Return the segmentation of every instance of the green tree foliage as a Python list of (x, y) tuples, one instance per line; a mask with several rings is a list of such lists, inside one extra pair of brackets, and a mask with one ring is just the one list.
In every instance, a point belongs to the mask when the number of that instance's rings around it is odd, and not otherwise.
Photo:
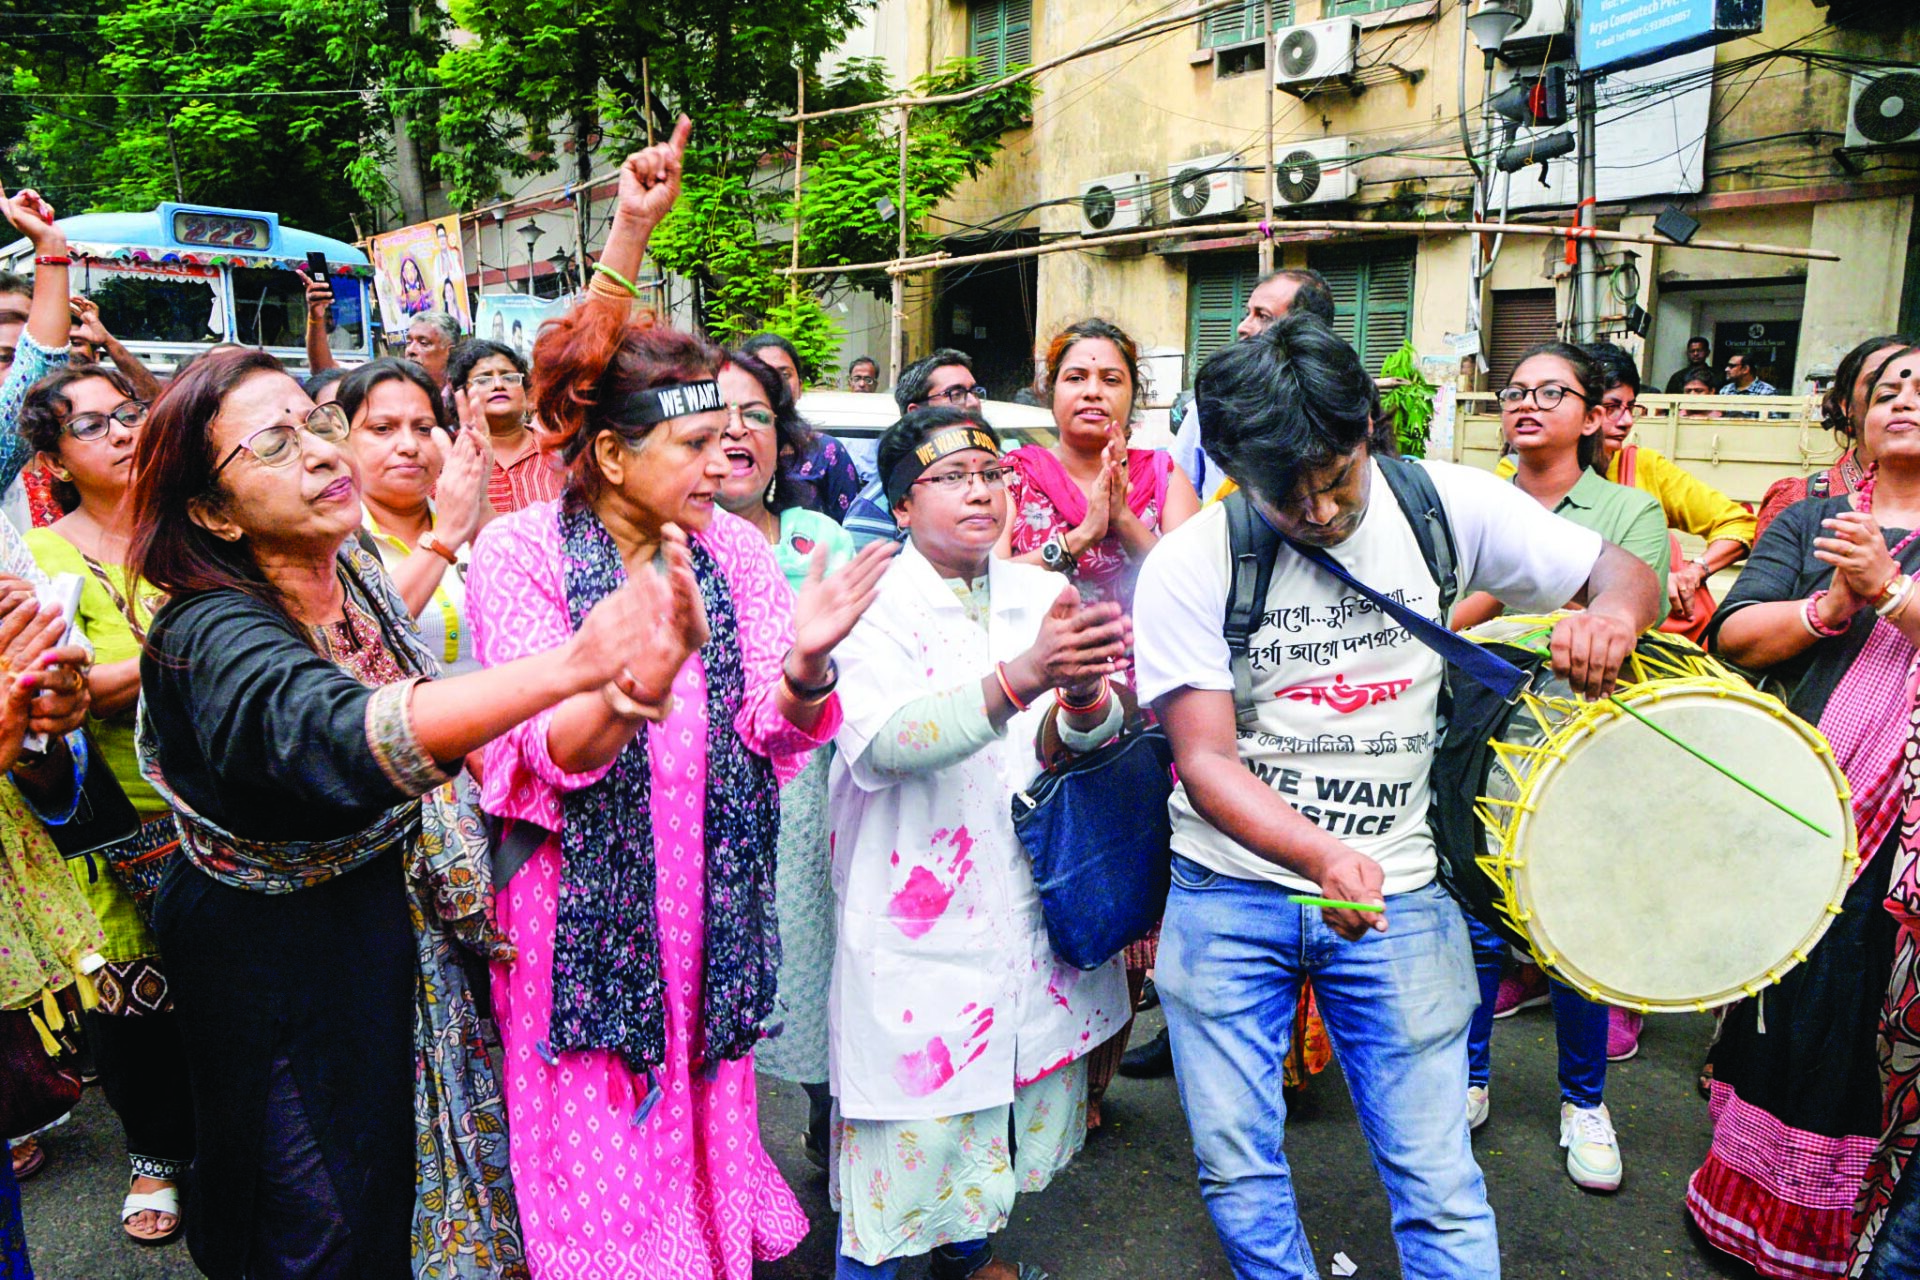
[[(867, 0), (805, 0), (748, 9), (718, 0), (677, 0), (642, 5), (631, 0), (452, 0), (452, 21), (475, 37), (448, 50), (438, 70), (451, 91), (438, 118), (446, 148), (435, 161), (458, 204), (476, 204), (498, 193), (502, 180), (558, 171), (576, 180), (588, 177), (587, 156), (610, 157), (644, 142), (649, 118), (660, 137), (681, 110), (696, 121), (683, 193), (675, 213), (656, 231), (649, 251), (657, 264), (693, 282), (699, 312), (710, 333), (722, 341), (771, 327), (789, 336), (816, 371), (825, 372), (838, 332), (820, 297), (843, 281), (819, 276), (797, 291), (778, 273), (792, 250), (772, 229), (792, 224), (792, 126), (779, 122), (797, 102), (796, 66), (814, 66), (847, 35)], [(809, 126), (802, 197), (802, 263), (824, 265), (891, 257), (898, 228), (877, 202), (898, 203), (897, 141), (891, 116), (867, 114)], [(1001, 132), (1026, 118), (1032, 95), (1025, 85), (974, 103), (915, 112), (909, 134), (909, 218), (916, 227), (933, 205), (991, 161)], [(894, 93), (877, 62), (853, 60), (824, 82), (810, 79), (805, 100), (811, 109), (882, 99)], [(915, 85), (920, 92), (944, 92), (967, 85), (973, 68), (960, 61)], [(885, 294), (886, 277), (870, 272), (852, 283)], [(917, 229), (908, 242), (918, 249), (930, 243)]]
[(1437, 389), (1421, 372), (1417, 350), (1409, 341), (1385, 361), (1382, 370), (1382, 379), (1399, 381), (1383, 390), (1381, 398), (1383, 410), (1393, 419), (1399, 451), (1403, 456), (1417, 458), (1425, 456)]
[[(798, 288), (778, 271), (790, 262), (791, 244), (765, 238), (764, 226), (792, 223), (794, 207), (791, 188), (775, 187), (763, 170), (752, 181), (713, 171), (695, 149), (680, 204), (655, 235), (651, 251), (661, 266), (701, 283), (704, 319), (715, 334), (730, 338), (773, 327), (794, 341), (817, 374), (825, 374), (840, 335), (822, 299), (828, 291), (848, 284), (885, 298), (890, 292), (890, 278), (878, 271), (808, 276)], [(809, 129), (799, 201), (802, 266), (828, 266), (891, 259), (897, 250), (900, 185), (898, 124), (892, 112), (877, 112), (814, 123)], [(913, 109), (907, 132), (907, 252), (925, 252), (937, 243), (924, 224), (933, 207), (991, 163), (1003, 132), (1031, 116), (1032, 86), (1024, 83), (966, 103)], [(880, 100), (895, 95), (877, 63), (852, 60), (830, 81), (808, 91), (810, 108)], [(962, 58), (913, 84), (914, 96), (938, 95), (964, 88), (975, 77), (972, 63)], [(791, 136), (783, 148), (786, 165), (791, 166)]]
[(198, 202), (278, 211), (293, 224), (351, 238), (354, 216), (388, 201), (393, 111), (412, 109), (422, 130), (430, 127), (432, 95), (400, 91), (425, 84), (441, 36), (433, 5), (414, 13), (403, 0), (82, 0), (50, 18), (10, 16), (53, 9), (45, 0), (4, 0), (0, 12), (0, 70), (16, 95), (10, 115), (0, 113), (0, 147), (16, 172), (9, 176), (43, 185), (62, 210), (141, 209), (181, 195)]

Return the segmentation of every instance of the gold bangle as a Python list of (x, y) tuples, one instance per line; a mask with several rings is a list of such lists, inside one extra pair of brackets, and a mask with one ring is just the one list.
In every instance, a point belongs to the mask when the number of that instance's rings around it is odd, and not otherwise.
[[(589, 290), (603, 278), (609, 280), (629, 297), (638, 299), (641, 290), (630, 280), (602, 262), (595, 262), (592, 267), (593, 280), (589, 284)], [(616, 291), (613, 296), (621, 296)]]

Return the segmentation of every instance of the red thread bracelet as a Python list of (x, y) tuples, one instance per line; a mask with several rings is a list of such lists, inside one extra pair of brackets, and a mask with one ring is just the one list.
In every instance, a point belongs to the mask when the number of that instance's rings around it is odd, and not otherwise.
[(995, 673), (1004, 695), (1017, 712), (1025, 712), (1028, 708), (1028, 704), (1022, 701), (1015, 693), (1005, 671), (1005, 662), (995, 663)]
[(71, 265), (71, 258), (67, 256), (51, 255), (42, 255), (34, 259), (36, 265), (65, 267)]

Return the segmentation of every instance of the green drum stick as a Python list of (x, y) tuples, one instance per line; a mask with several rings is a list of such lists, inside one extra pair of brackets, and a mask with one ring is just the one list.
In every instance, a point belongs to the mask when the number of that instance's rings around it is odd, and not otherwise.
[(1350, 901), (1332, 899), (1311, 895), (1295, 894), (1288, 897), (1290, 903), (1330, 909), (1342, 909), (1383, 914), (1386, 908), (1382, 905), (1368, 904)]

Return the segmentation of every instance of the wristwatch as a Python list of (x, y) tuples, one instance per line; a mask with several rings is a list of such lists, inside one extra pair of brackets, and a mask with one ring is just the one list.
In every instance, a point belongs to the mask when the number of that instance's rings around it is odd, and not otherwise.
[(1693, 558), (1690, 563), (1697, 567), (1701, 572), (1704, 580), (1712, 577), (1714, 572), (1704, 556)]
[(1057, 572), (1072, 574), (1077, 571), (1077, 558), (1069, 549), (1063, 535), (1055, 534), (1042, 544), (1039, 550), (1042, 563), (1047, 569)]
[(458, 565), (456, 553), (439, 541), (435, 533), (429, 529), (419, 540), (419, 549), (430, 551), (438, 555), (451, 565)]

